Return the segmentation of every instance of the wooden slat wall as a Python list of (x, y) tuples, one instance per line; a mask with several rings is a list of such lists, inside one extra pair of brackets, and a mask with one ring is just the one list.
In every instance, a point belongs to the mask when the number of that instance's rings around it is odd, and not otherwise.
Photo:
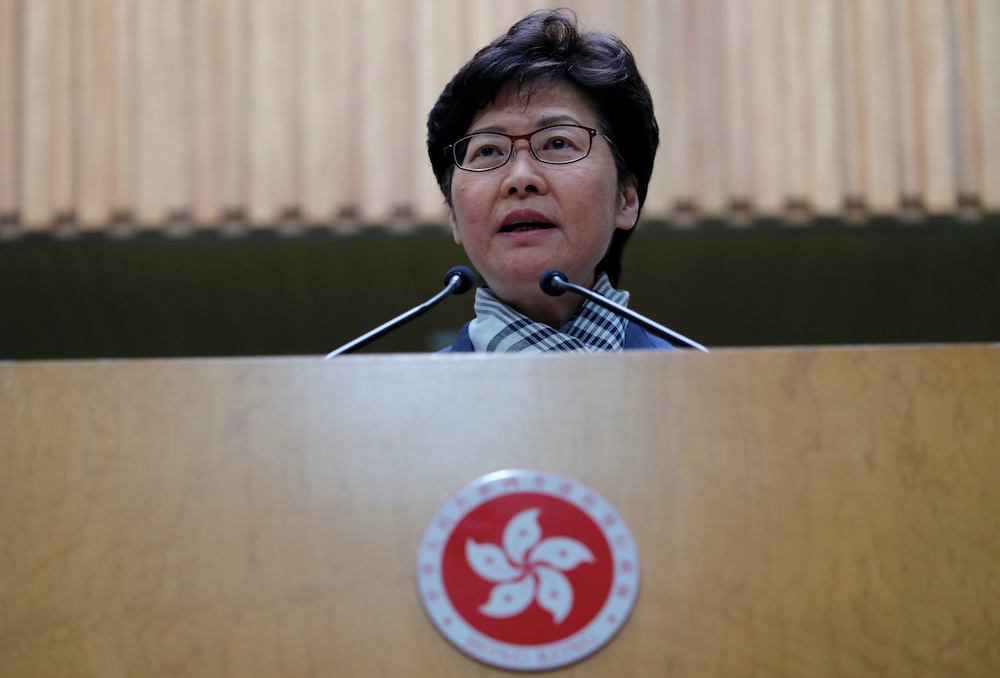
[[(419, 223), (442, 223), (445, 213), (423, 149), (425, 115), (444, 83), (472, 53), (538, 4), (520, 0), (494, 2), (385, 0), (357, 3), (335, 0), (0, 0), (0, 233), (159, 229), (182, 233), (193, 227), (244, 228), (325, 225), (344, 230), (375, 223), (402, 230)], [(628, 0), (618, 3), (583, 0), (575, 6), (585, 24), (617, 32), (630, 44), (654, 93), (663, 141), (644, 216), (692, 225), (705, 216), (729, 216), (735, 225), (775, 214), (804, 225), (816, 214), (856, 219), (871, 214), (973, 213), (1000, 210), (1000, 53), (1000, 0)]]

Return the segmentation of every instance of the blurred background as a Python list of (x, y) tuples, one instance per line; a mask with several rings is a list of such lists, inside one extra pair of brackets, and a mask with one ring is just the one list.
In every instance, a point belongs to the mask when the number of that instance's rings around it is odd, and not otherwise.
[[(452, 74), (476, 51), (529, 11), (549, 4), (505, 0), (0, 0), (0, 359), (36, 359), (322, 354), (436, 294), (449, 267), (468, 261), (447, 230), (446, 212), (423, 149), (425, 115)], [(662, 141), (644, 215), (626, 252), (623, 287), (632, 292), (631, 307), (709, 346), (1000, 342), (1000, 0), (625, 0), (572, 4), (583, 24), (617, 33), (630, 45), (653, 93)], [(365, 351), (428, 351), (447, 344), (473, 314), (470, 294), (452, 300)]]

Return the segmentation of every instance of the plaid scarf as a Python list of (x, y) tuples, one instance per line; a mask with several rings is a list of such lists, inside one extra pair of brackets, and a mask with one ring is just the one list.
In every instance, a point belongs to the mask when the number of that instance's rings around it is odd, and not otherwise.
[[(482, 287), (477, 290), (475, 302), (476, 318), (470, 323), (469, 335), (476, 352), (521, 352), (576, 351), (587, 352), (623, 350), (627, 320), (614, 313), (586, 300), (571, 320), (558, 330), (532, 320), (504, 304), (488, 288)], [(622, 305), (627, 305), (629, 292), (614, 290), (606, 274), (602, 273), (595, 282), (594, 291)]]

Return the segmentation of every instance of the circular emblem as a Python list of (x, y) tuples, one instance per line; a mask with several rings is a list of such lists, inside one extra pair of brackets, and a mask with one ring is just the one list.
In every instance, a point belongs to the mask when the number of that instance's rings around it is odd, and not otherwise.
[(420, 543), (417, 564), (419, 594), (426, 611), (440, 632), (459, 649), (487, 664), (520, 671), (545, 670), (571, 664), (597, 651), (617, 633), (632, 610), (638, 590), (639, 568), (636, 546), (628, 527), (611, 505), (593, 490), (571, 479), (539, 471), (505, 470), (483, 476), (462, 489), (435, 514)]

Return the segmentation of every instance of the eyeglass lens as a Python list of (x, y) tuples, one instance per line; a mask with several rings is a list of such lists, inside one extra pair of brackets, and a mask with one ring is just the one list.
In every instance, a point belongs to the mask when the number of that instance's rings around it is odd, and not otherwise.
[[(577, 161), (587, 156), (591, 148), (592, 136), (588, 129), (575, 126), (554, 126), (541, 129), (533, 133), (528, 140), (532, 152), (539, 161), (554, 164), (564, 164)], [(470, 135), (455, 143), (454, 152), (456, 164), (464, 169), (480, 171), (496, 168), (505, 164), (512, 154), (514, 142), (510, 137), (501, 134), (484, 132)]]

